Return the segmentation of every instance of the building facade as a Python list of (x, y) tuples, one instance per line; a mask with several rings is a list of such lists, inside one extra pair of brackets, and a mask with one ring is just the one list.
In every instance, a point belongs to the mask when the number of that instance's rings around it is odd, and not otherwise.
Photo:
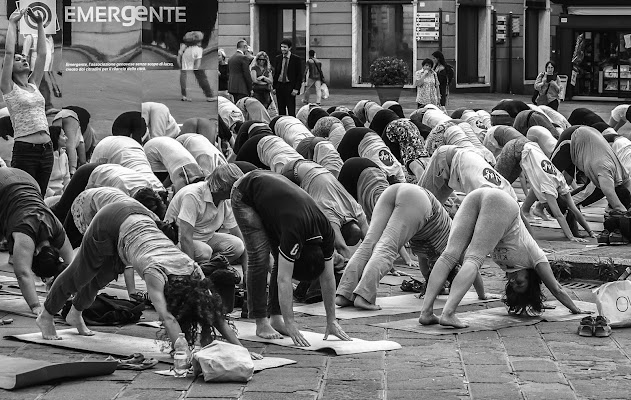
[[(601, 30), (617, 32), (599, 37), (598, 46), (606, 46), (604, 40), (625, 44), (624, 24), (631, 29), (631, 14), (620, 13), (621, 8), (631, 10), (631, 2), (622, 0), (488, 0), (219, 0), (219, 47), (224, 48), (228, 56), (234, 53), (237, 40), (245, 37), (255, 50), (264, 50), (272, 57), (279, 52), (279, 42), (285, 37), (293, 39), (295, 52), (304, 59), (308, 51), (314, 49), (323, 64), (323, 71), (332, 87), (368, 87), (368, 73), (371, 62), (379, 56), (396, 56), (409, 64), (411, 84), (413, 71), (420, 69), (421, 62), (436, 50), (442, 50), (448, 63), (455, 67), (456, 75), (452, 91), (467, 91), (521, 93), (532, 93), (534, 81), (549, 59), (559, 63), (558, 72), (572, 80), (571, 54), (579, 32), (591, 26), (595, 29), (597, 24), (588, 12), (596, 10), (612, 13), (598, 16), (604, 21), (608, 15), (616, 15), (617, 25), (601, 23)], [(614, 96), (609, 79), (615, 74), (610, 69), (602, 71), (602, 92), (609, 96)], [(589, 92), (568, 89), (568, 95), (599, 94), (597, 83), (589, 83)], [(588, 58), (579, 71), (587, 76), (598, 77), (595, 71), (583, 72), (596, 64), (596, 59)], [(585, 79), (575, 75), (577, 88), (586, 88)], [(619, 3), (623, 4), (603, 7), (603, 3)], [(621, 81), (617, 88), (625, 88), (625, 81)], [(621, 67), (619, 76), (624, 76), (625, 69)], [(615, 96), (626, 95), (616, 91)]]

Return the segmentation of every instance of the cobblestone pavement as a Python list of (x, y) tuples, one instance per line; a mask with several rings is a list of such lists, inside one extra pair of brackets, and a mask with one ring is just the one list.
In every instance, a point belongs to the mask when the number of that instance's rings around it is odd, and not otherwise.
[[(109, 376), (49, 384), (13, 392), (0, 390), (0, 400), (143, 399), (153, 400), (180, 399), (304, 400), (319, 399), (342, 400), (393, 399), (552, 399), (629, 399), (631, 391), (631, 329), (616, 329), (608, 338), (582, 337), (576, 334), (578, 322), (541, 322), (536, 325), (437, 337), (371, 326), (367, 324), (417, 317), (417, 313), (340, 321), (341, 326), (353, 337), (369, 340), (391, 339), (403, 345), (401, 350), (341, 356), (249, 342), (243, 342), (247, 347), (264, 355), (289, 358), (298, 361), (295, 365), (258, 372), (247, 385), (226, 383), (206, 384), (201, 379), (164, 377), (151, 372), (118, 371)], [(63, 361), (105, 359), (104, 355), (67, 350), (6, 340), (2, 338), (0, 342), (0, 354), (52, 361)], [(571, 244), (565, 241), (560, 230), (537, 229), (535, 234), (541, 246), (554, 249), (586, 249), (585, 245)], [(462, 104), (476, 104), (488, 109), (505, 95), (465, 95), (453, 94), (448, 109), (456, 109)], [(4, 335), (37, 331), (33, 319), (0, 313), (0, 317), (12, 317), (15, 321), (12, 325), (0, 326), (0, 334)], [(350, 90), (335, 94), (324, 105), (336, 103), (350, 105), (362, 98), (376, 98), (375, 91)], [(485, 264), (481, 270), (488, 291), (499, 293), (504, 285), (503, 276), (497, 267)], [(130, 325), (122, 327), (95, 327), (99, 331), (149, 338), (155, 338), (155, 329)], [(323, 332), (326, 318), (297, 314), (297, 321), (301, 329)], [(615, 103), (576, 103), (580, 106), (592, 107), (603, 116)], [(591, 290), (570, 290), (571, 298), (594, 302)], [(403, 294), (398, 287), (381, 284), (379, 296), (391, 296)], [(488, 304), (459, 307), (458, 312), (502, 305), (497, 301)], [(403, 97), (403, 107), (411, 111), (414, 99), (411, 94)], [(7, 253), (0, 253), (0, 269), (6, 269)], [(612, 253), (627, 254), (629, 249), (611, 248)], [(156, 319), (155, 311), (145, 312), (146, 320)], [(565, 102), (561, 107), (562, 112), (569, 114), (570, 104)], [(167, 369), (167, 364), (159, 364), (155, 369)]]

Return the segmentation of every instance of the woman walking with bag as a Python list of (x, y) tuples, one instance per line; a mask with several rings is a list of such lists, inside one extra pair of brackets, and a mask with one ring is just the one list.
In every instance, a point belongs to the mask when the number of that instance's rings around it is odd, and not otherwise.
[(545, 72), (542, 72), (538, 75), (534, 85), (535, 90), (538, 90), (539, 94), (536, 100), (536, 105), (546, 105), (554, 110), (558, 110), (559, 104), (560, 80), (556, 72), (556, 65), (551, 61), (547, 61), (545, 68)]
[(321, 106), (322, 92), (322, 85), (325, 83), (323, 74), (321, 68), (322, 63), (316, 57), (315, 50), (309, 50), (309, 58), (306, 63), (306, 67), (303, 85), (304, 85), (303, 104), (309, 104), (309, 91), (312, 86), (315, 85), (316, 99), (316, 104)]

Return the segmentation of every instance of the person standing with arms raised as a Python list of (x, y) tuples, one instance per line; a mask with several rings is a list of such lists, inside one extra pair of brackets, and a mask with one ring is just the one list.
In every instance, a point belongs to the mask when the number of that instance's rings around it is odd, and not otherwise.
[(234, 104), (243, 97), (251, 96), (252, 88), (252, 79), (250, 73), (250, 66), (251, 58), (245, 54), (248, 46), (245, 40), (242, 39), (237, 42), (237, 52), (228, 60), (228, 91), (233, 97)]
[(274, 81), (273, 85), (276, 93), (278, 104), (278, 111), (279, 115), (285, 115), (296, 116), (296, 98), (301, 87), (303, 74), (302, 69), (302, 62), (300, 58), (292, 53), (292, 41), (288, 39), (283, 39), (280, 44), (281, 54), (276, 56), (274, 66)]
[[(25, 171), (35, 179), (43, 196), (46, 191), (54, 163), (53, 148), (48, 128), (48, 123), (45, 111), (45, 100), (38, 88), (43, 76), (47, 50), (42, 15), (28, 9), (12, 12), (9, 18), (9, 24), (5, 42), (5, 51), (3, 67), (0, 79), (0, 89), (9, 112), (14, 131), (14, 142), (11, 166)], [(18, 22), (27, 12), (30, 18), (38, 24), (37, 56), (32, 72), (26, 56), (22, 54), (15, 54), (15, 50)]]

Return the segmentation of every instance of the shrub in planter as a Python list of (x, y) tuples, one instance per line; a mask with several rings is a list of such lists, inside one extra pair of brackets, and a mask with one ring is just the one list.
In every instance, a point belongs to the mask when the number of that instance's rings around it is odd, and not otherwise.
[(377, 58), (371, 65), (369, 71), (369, 80), (373, 86), (401, 86), (407, 83), (409, 79), (409, 71), (407, 63), (404, 61), (395, 57), (388, 56)]
[(554, 275), (557, 281), (561, 282), (568, 281), (572, 279), (572, 273), (570, 264), (563, 260), (554, 260), (549, 262)]

